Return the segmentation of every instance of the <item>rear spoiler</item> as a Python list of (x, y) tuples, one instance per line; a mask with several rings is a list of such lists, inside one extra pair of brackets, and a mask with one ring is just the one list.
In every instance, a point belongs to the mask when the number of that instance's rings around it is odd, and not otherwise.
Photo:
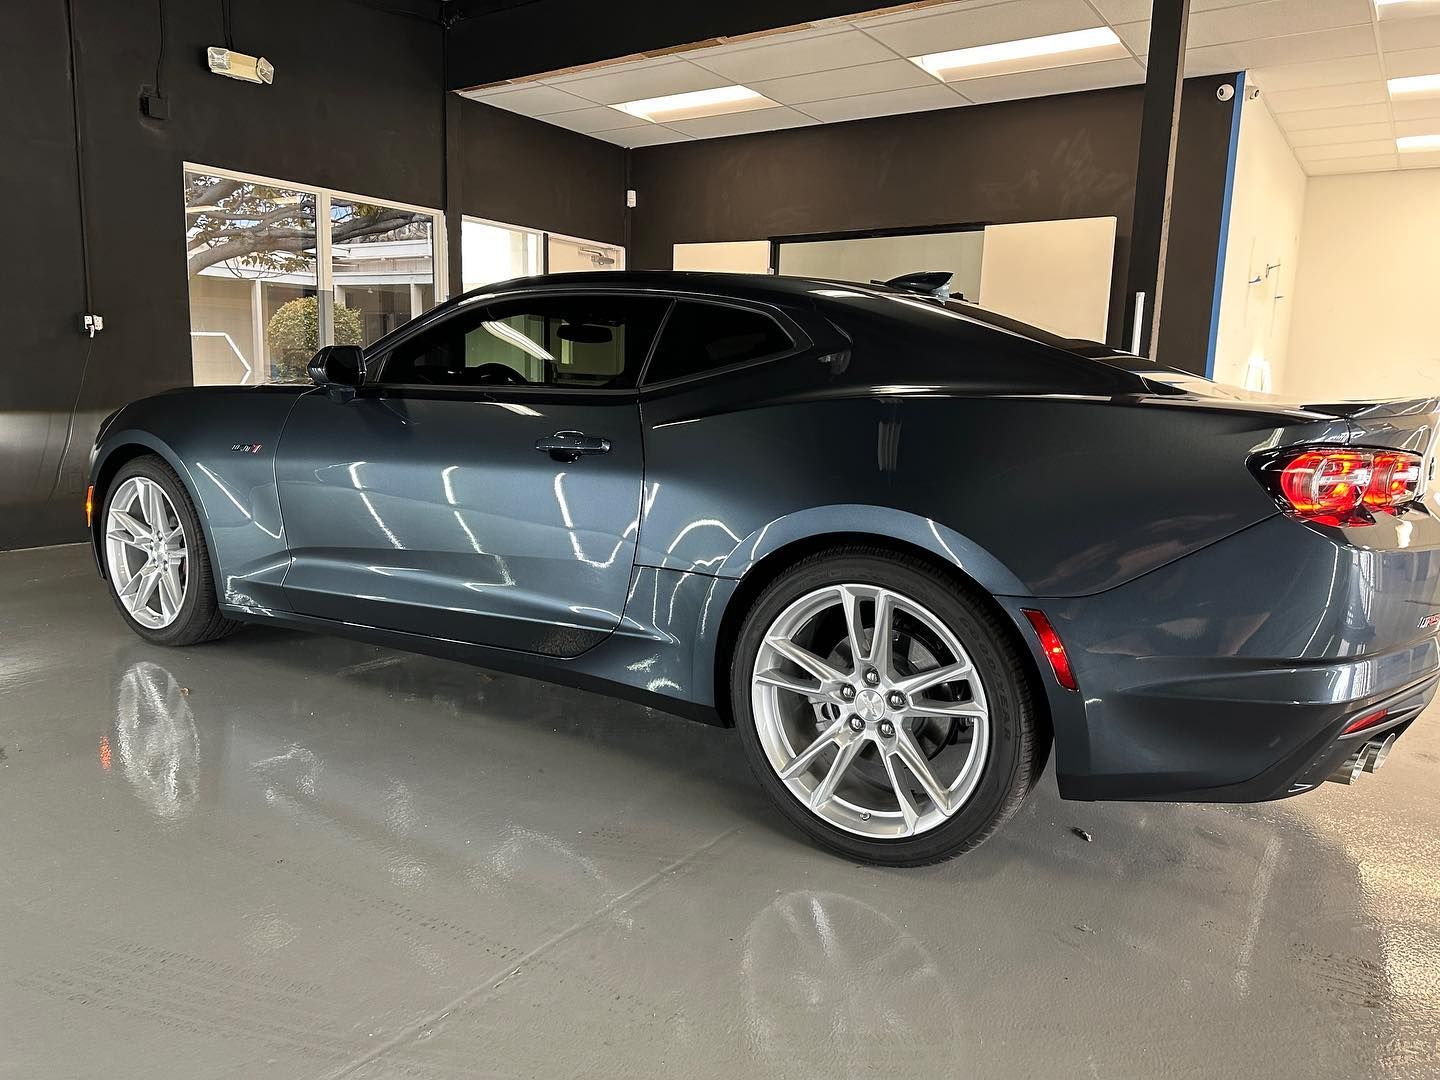
[(953, 274), (948, 271), (928, 271), (908, 274), (887, 280), (872, 280), (871, 284), (881, 285), (903, 291), (924, 295), (943, 302), (950, 298), (950, 285)]

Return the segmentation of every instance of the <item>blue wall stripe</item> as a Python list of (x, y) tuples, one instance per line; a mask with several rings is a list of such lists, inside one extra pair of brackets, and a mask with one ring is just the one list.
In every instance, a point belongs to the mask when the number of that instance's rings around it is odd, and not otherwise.
[(1206, 376), (1213, 378), (1214, 374), (1222, 293), (1236, 165), (1238, 143), (1245, 92), (1246, 73), (1242, 71), (1237, 76), (1228, 152), (1225, 181), (1219, 229), (1220, 228), (1206, 364)]

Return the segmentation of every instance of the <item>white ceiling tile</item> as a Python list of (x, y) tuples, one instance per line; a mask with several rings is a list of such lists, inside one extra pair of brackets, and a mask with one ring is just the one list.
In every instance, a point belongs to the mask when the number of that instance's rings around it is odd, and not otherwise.
[(523, 86), (475, 92), (466, 95), (476, 100), (515, 112), (534, 117), (560, 112), (577, 110), (589, 106), (589, 102), (558, 89), (540, 84), (532, 84)]
[(1322, 128), (1291, 132), (1287, 135), (1291, 146), (1297, 149), (1304, 147), (1393, 139), (1393, 130), (1389, 122)]
[(854, 20), (855, 24), (863, 28), (890, 25), (933, 17), (936, 15), (955, 11), (997, 6), (1014, 1), (1012, 0), (955, 0), (951, 3), (915, 6), (877, 15), (863, 15)]
[(1152, 5), (1151, 0), (1092, 0), (1093, 5), (1107, 23), (1113, 26), (1119, 24), (1147, 21), (1151, 17)]
[(818, 123), (815, 119), (793, 109), (785, 108), (772, 108), (741, 113), (725, 114), (673, 122), (668, 126), (696, 138), (711, 138), (812, 125)]
[(787, 104), (795, 104), (935, 84), (936, 80), (917, 65), (907, 60), (894, 59), (884, 62), (752, 83), (751, 88), (772, 100)]
[(644, 125), (650, 121), (621, 111), (603, 106), (594, 106), (574, 111), (550, 114), (544, 117), (546, 122), (575, 131), (587, 134)]
[(840, 30), (821, 35), (793, 39), (788, 35), (774, 44), (731, 46), (689, 55), (691, 61), (734, 82), (743, 84), (871, 63), (894, 59), (894, 55), (888, 48), (857, 30)]
[[(1151, 0), (1091, 0), (1093, 5), (1110, 25), (1146, 20), (1150, 18), (1152, 7)], [(1255, 0), (1192, 0), (1191, 6), (1192, 20), (1195, 13), (1243, 5), (1255, 2)]]
[(1440, 47), (1440, 13), (1429, 17), (1409, 18), (1397, 21), (1381, 20), (1379, 32), (1382, 49), (1388, 51)]
[(593, 103), (605, 105), (714, 88), (731, 84), (731, 80), (684, 61), (671, 59), (660, 61), (650, 60), (624, 65), (606, 73), (564, 77), (549, 83), (550, 87), (562, 87), (565, 92), (584, 98)]
[(1276, 118), (1282, 128), (1287, 131), (1299, 131), (1320, 128), (1348, 126), (1358, 124), (1387, 122), (1390, 118), (1388, 106), (1383, 104), (1366, 105), (1285, 113)]
[(1084, 0), (1014, 0), (1012, 2), (946, 12), (883, 25), (864, 24), (866, 32), (903, 56), (912, 56), (977, 46), (1018, 39), (1090, 29), (1102, 24), (1102, 20)]
[(593, 137), (629, 148), (633, 148), (679, 142), (690, 141), (690, 136), (661, 125), (647, 123), (643, 126), (626, 128), (595, 133)]
[(1332, 159), (1304, 164), (1305, 171), (1311, 175), (1326, 175), (1382, 171), (1394, 171), (1397, 167), (1397, 156), (1393, 154), (1366, 157)]
[(1338, 59), (1289, 64), (1274, 67), (1257, 65), (1252, 70), (1255, 79), (1267, 94), (1308, 88), (1382, 80), (1382, 72), (1378, 58), (1373, 51), (1367, 55)]
[(965, 100), (943, 84), (929, 85), (808, 103), (801, 107), (801, 111), (823, 122), (838, 122), (876, 116), (923, 111), (942, 108), (959, 107), (966, 104)]
[(1385, 55), (1386, 67), (1389, 77), (1408, 77), (1436, 73), (1440, 73), (1440, 48), (1417, 48), (1397, 51), (1387, 51)]
[(1440, 122), (1432, 118), (1426, 119), (1410, 119), (1397, 121), (1394, 126), (1394, 133), (1396, 137), (1406, 137), (1428, 135), (1440, 135)]
[(1136, 61), (1129, 58), (954, 82), (949, 84), (964, 97), (975, 103), (983, 103), (1049, 95), (1144, 82), (1144, 71)]
[(1137, 22), (1113, 25), (1112, 28), (1124, 44), (1137, 56), (1143, 57), (1148, 53), (1150, 21)]
[[(1255, 85), (1259, 85), (1264, 93), (1264, 98), (1273, 113), (1380, 103), (1388, 102), (1389, 96), (1385, 84), (1379, 81), (1312, 87), (1296, 90), (1270, 92), (1263, 81), (1258, 77), (1253, 80)], [(1247, 86), (1252, 83), (1247, 76)]]
[(1188, 49), (1185, 73), (1192, 75), (1216, 73), (1224, 71), (1270, 67), (1304, 62), (1374, 55), (1375, 48), (1372, 28), (1368, 25)]
[(1428, 151), (1426, 152), (1405, 152), (1398, 155), (1400, 167), (1406, 169), (1440, 168), (1440, 151)]
[(1396, 121), (1429, 120), (1440, 119), (1440, 97), (1425, 97), (1412, 100), (1397, 100), (1391, 103), (1392, 113)]
[(1316, 161), (1384, 155), (1387, 151), (1393, 153), (1395, 148), (1394, 139), (1380, 139), (1357, 143), (1347, 143), (1335, 145), (1302, 147), (1296, 148), (1295, 153), (1301, 162), (1308, 164)]
[(1370, 0), (1268, 0), (1217, 10), (1191, 13), (1187, 40), (1188, 47), (1192, 49), (1233, 42), (1253, 42), (1266, 39), (1347, 27), (1363, 27), (1368, 35), (1371, 31)]

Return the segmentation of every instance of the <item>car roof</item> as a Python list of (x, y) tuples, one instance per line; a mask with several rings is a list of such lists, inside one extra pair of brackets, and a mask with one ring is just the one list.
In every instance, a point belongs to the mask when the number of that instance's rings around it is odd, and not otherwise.
[[(686, 271), (638, 270), (595, 270), (565, 272), (511, 279), (482, 287), (464, 295), (481, 295), (491, 292), (553, 287), (630, 287), (779, 302), (808, 298), (816, 289), (837, 286), (858, 287), (854, 284), (780, 275)], [(884, 287), (867, 285), (860, 288), (890, 293), (896, 291)]]
[[(1080, 343), (1001, 314), (955, 299), (939, 301), (884, 284), (765, 274), (648, 270), (598, 270), (565, 272), (515, 278), (492, 283), (449, 298), (426, 314), (427, 320), (464, 303), (493, 294), (571, 288), (622, 289), (635, 288), (795, 307), (874, 309), (875, 298), (904, 301), (887, 307), (886, 317), (921, 326), (934, 326), (921, 310), (933, 304), (972, 325), (1073, 354), (1086, 355), (1075, 346)], [(370, 347), (379, 348), (392, 336), (387, 335)]]

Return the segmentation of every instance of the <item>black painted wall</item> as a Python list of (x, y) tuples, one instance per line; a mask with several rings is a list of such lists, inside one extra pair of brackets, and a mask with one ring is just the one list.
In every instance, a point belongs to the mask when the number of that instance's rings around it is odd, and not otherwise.
[[(668, 269), (676, 242), (752, 240), (794, 235), (1114, 215), (1118, 220), (1110, 325), (1119, 336), (1143, 88), (1136, 86), (645, 148), (631, 152), (631, 175), (640, 203), (633, 216), (630, 266)], [(1204, 372), (1233, 102), (1218, 102), (1214, 90), (1231, 75), (1187, 81), (1183, 104), (1159, 357), (1193, 371)]]
[[(168, 1), (162, 86), (172, 113), (167, 121), (149, 120), (138, 109), (142, 84), (154, 83), (160, 40), (157, 0), (75, 0), (93, 307), (107, 327), (91, 342), (77, 331), (77, 317), (86, 309), (65, 10), (63, 0), (5, 0), (0, 10), (0, 198), (7, 219), (0, 281), (5, 347), (0, 366), (0, 548), (68, 541), (83, 536), (82, 496), (88, 452), (98, 420), (125, 401), (191, 382), (187, 280), (183, 245), (182, 162), (192, 161), (445, 210), (447, 194), (443, 44), (436, 0), (234, 0), (232, 26), (237, 50), (266, 55), (276, 67), (273, 86), (255, 86), (215, 76), (204, 67), (203, 47), (224, 43), (219, 0)], [(623, 240), (623, 149), (468, 101), (459, 102), (461, 182), (451, 187), (460, 211), (619, 243)]]

